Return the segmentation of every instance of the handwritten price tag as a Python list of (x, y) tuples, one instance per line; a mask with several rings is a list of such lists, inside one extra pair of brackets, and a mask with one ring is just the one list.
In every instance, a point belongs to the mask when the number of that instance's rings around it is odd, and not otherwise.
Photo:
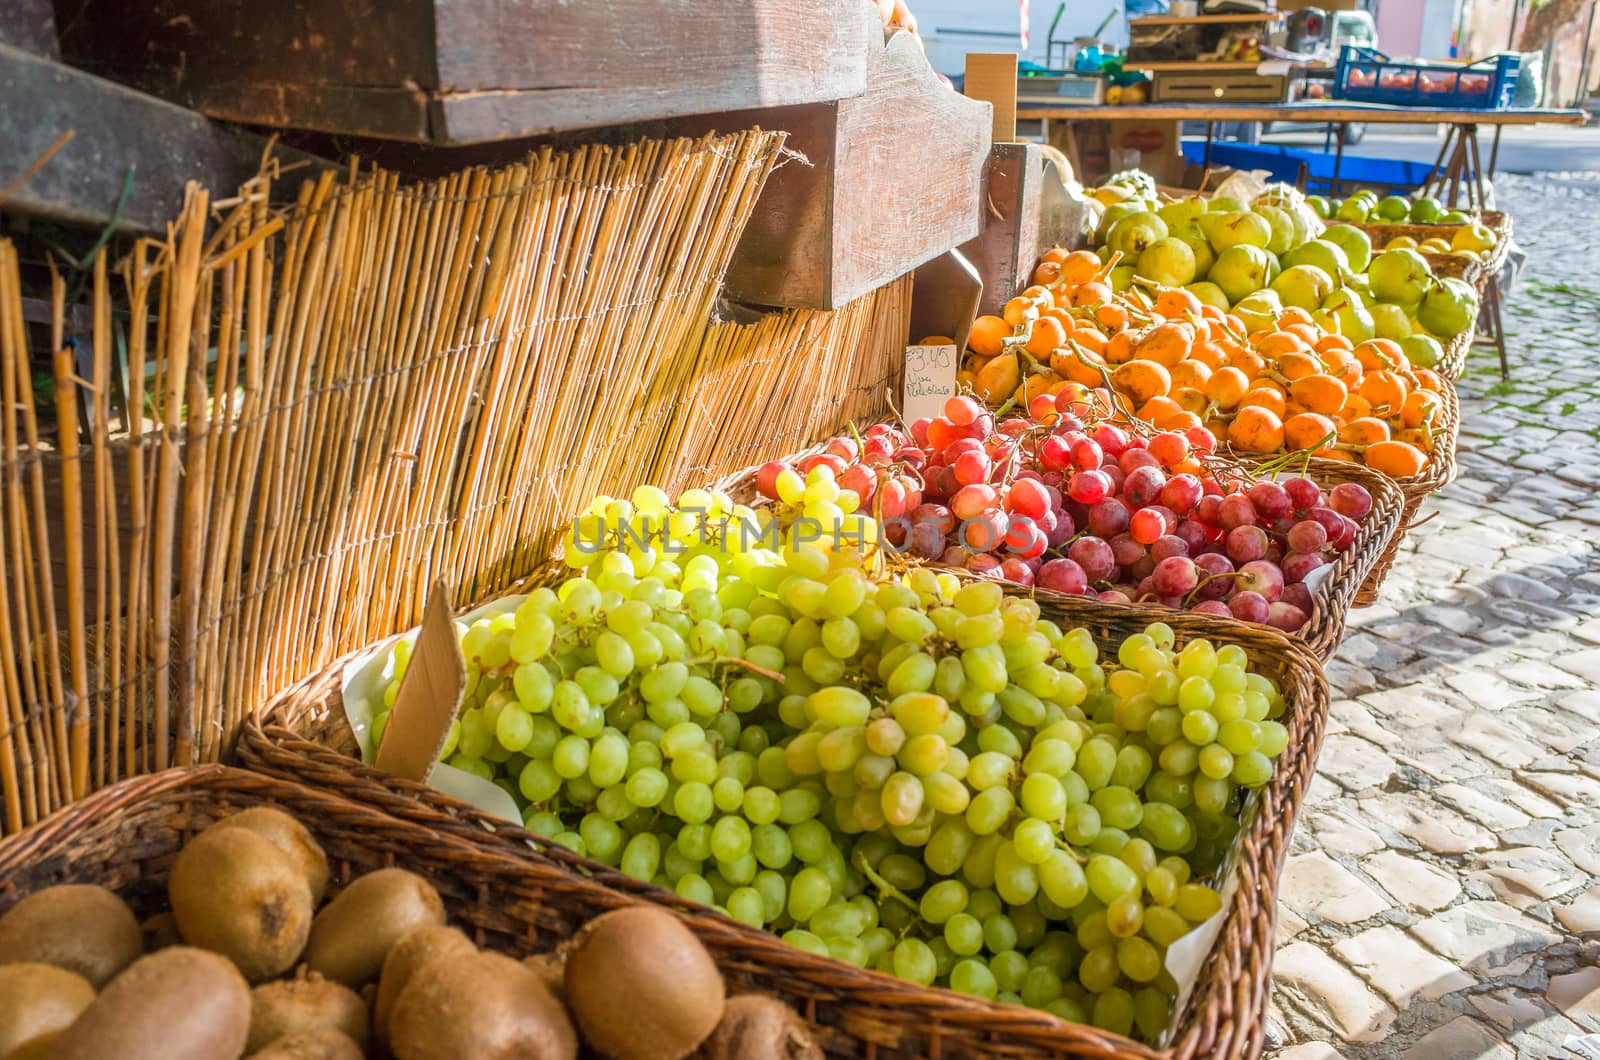
[(934, 417), (941, 414), (945, 401), (956, 394), (957, 350), (954, 345), (913, 345), (907, 347), (902, 400), (902, 412), (908, 424), (920, 418)]

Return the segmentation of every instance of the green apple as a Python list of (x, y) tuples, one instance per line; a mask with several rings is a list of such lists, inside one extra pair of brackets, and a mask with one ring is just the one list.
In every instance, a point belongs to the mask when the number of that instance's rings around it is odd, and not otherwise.
[(1413, 334), (1397, 340), (1403, 352), (1412, 365), (1417, 367), (1432, 368), (1439, 364), (1444, 355), (1442, 347), (1433, 337), (1420, 334)]
[(1350, 224), (1336, 224), (1325, 227), (1319, 238), (1338, 246), (1344, 251), (1350, 271), (1357, 273), (1365, 271), (1371, 259), (1372, 244), (1370, 238), (1366, 233)]
[(1247, 245), (1265, 248), (1272, 236), (1272, 228), (1266, 218), (1247, 210), (1224, 214), (1206, 214), (1200, 220), (1200, 225), (1215, 250), (1219, 252), (1238, 245)]
[(1187, 243), (1181, 239), (1169, 236), (1150, 243), (1138, 257), (1136, 274), (1166, 286), (1181, 286), (1193, 281), (1196, 275), (1196, 259), (1193, 251)]
[(1370, 307), (1376, 337), (1398, 341), (1402, 340), (1411, 335), (1412, 330), (1404, 307), (1378, 302)]
[(1271, 289), (1277, 292), (1284, 305), (1297, 307), (1309, 310), (1317, 309), (1334, 290), (1334, 281), (1327, 272), (1313, 265), (1295, 265), (1284, 270), (1271, 284)]
[(1429, 288), (1422, 298), (1418, 311), (1418, 319), (1430, 333), (1452, 338), (1473, 326), (1478, 314), (1478, 298), (1473, 287), (1456, 278), (1443, 278)]
[(1337, 332), (1357, 344), (1375, 337), (1375, 321), (1359, 294), (1350, 288), (1339, 288), (1330, 293), (1321, 304), (1319, 312), (1337, 323)]
[(1375, 211), (1376, 215), (1384, 221), (1395, 222), (1405, 221), (1409, 216), (1411, 205), (1408, 199), (1401, 196), (1391, 195), (1380, 200)]
[(1333, 207), (1328, 198), (1320, 195), (1312, 195), (1307, 197), (1307, 203), (1319, 218), (1326, 219), (1333, 217)]
[(1443, 206), (1437, 198), (1430, 195), (1421, 195), (1412, 203), (1410, 211), (1410, 220), (1419, 223), (1432, 223), (1438, 220), (1444, 213)]
[(1109, 231), (1106, 242), (1113, 252), (1119, 252), (1127, 259), (1135, 259), (1151, 244), (1168, 236), (1167, 224), (1156, 214), (1144, 211), (1121, 218)]
[(1218, 254), (1216, 261), (1206, 278), (1217, 285), (1232, 303), (1236, 303), (1266, 287), (1269, 282), (1270, 259), (1266, 251), (1259, 247), (1245, 244), (1229, 247)]
[(1219, 196), (1206, 200), (1206, 213), (1229, 213), (1242, 212), (1248, 210), (1248, 205), (1242, 200), (1235, 197)]
[(1286, 266), (1308, 265), (1317, 267), (1334, 279), (1339, 279), (1350, 271), (1350, 261), (1344, 250), (1337, 244), (1324, 238), (1311, 240), (1292, 250), (1284, 256), (1283, 261)]
[(1381, 301), (1399, 304), (1419, 303), (1432, 281), (1432, 273), (1426, 261), (1418, 252), (1408, 249), (1386, 250), (1373, 259), (1367, 270), (1372, 292)]
[(1197, 281), (1186, 285), (1186, 289), (1195, 295), (1203, 304), (1213, 306), (1225, 313), (1230, 310), (1230, 303), (1226, 295), (1218, 285), (1209, 281)]
[(1362, 223), (1368, 220), (1371, 208), (1366, 199), (1358, 197), (1351, 197), (1344, 202), (1336, 212), (1336, 217), (1340, 220), (1358, 223)]
[(1461, 226), (1451, 239), (1451, 248), (1455, 251), (1464, 251), (1474, 254), (1493, 248), (1497, 241), (1495, 233), (1482, 224), (1475, 223)]
[(1270, 236), (1265, 248), (1275, 254), (1282, 254), (1294, 245), (1295, 227), (1290, 214), (1286, 210), (1273, 205), (1263, 204), (1252, 207), (1254, 212), (1268, 221), (1270, 228)]
[(1465, 224), (1470, 223), (1473, 219), (1471, 215), (1461, 210), (1450, 210), (1438, 219), (1440, 224)]

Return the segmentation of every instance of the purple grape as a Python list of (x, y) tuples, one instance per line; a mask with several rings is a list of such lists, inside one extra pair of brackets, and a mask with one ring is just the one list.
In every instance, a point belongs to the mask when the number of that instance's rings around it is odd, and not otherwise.
[(1286, 536), (1286, 542), (1291, 551), (1299, 553), (1317, 553), (1327, 544), (1329, 534), (1320, 522), (1308, 519), (1293, 524)]
[(1264, 530), (1255, 526), (1237, 526), (1227, 532), (1225, 549), (1228, 556), (1236, 563), (1243, 563), (1261, 559), (1266, 553), (1269, 540)]
[(1082, 594), (1087, 591), (1089, 580), (1083, 568), (1076, 562), (1069, 558), (1052, 559), (1040, 567), (1035, 582), (1040, 588), (1068, 594)]
[(1266, 623), (1270, 613), (1270, 605), (1266, 599), (1259, 594), (1252, 591), (1241, 591), (1233, 595), (1228, 601), (1228, 607), (1232, 616), (1242, 621), (1261, 623)]
[(1086, 536), (1078, 539), (1072, 543), (1068, 550), (1068, 555), (1079, 567), (1090, 583), (1107, 580), (1117, 568), (1116, 558), (1112, 547), (1100, 537)]

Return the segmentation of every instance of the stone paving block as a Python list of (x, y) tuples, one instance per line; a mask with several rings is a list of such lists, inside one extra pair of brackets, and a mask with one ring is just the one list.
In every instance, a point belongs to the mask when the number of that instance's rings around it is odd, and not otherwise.
[(1386, 845), (1384, 839), (1358, 820), (1355, 815), (1332, 808), (1315, 810), (1306, 816), (1304, 826), (1317, 845), (1330, 851), (1358, 856), (1382, 849)]
[(1477, 984), (1477, 980), (1430, 952), (1414, 939), (1391, 924), (1364, 931), (1335, 945), (1334, 950), (1344, 962), (1403, 1011), (1417, 1000), (1430, 1001)]
[(1280, 901), (1276, 914), (1276, 925), (1275, 936), (1277, 944), (1281, 946), (1286, 944), (1308, 928), (1308, 922)]
[(1520, 574), (1507, 572), (1494, 575), (1487, 581), (1486, 589), (1496, 596), (1514, 599), (1549, 603), (1560, 599), (1561, 594), (1559, 590), (1551, 586)]
[(1394, 772), (1397, 766), (1393, 759), (1375, 744), (1356, 736), (1330, 735), (1325, 738), (1317, 766), (1318, 772), (1331, 778), (1350, 791), (1355, 792), (1383, 784)]
[(1344, 1055), (1326, 1043), (1318, 1042), (1309, 1042), (1291, 1046), (1272, 1054), (1272, 1060), (1345, 1060)]
[(1600, 1031), (1600, 967), (1589, 967), (1569, 974), (1553, 976), (1550, 981), (1547, 997), (1551, 1004), (1590, 1033)]
[(1503, 767), (1519, 768), (1540, 757), (1544, 750), (1524, 737), (1515, 729), (1495, 718), (1479, 714), (1465, 717), (1460, 725), (1449, 733), (1450, 740), (1472, 750)]
[(1312, 944), (1297, 941), (1279, 950), (1274, 959), (1274, 979), (1300, 995), (1312, 1010), (1313, 1017), (1338, 1032), (1347, 1041), (1381, 1041), (1386, 1037), (1395, 1017), (1395, 1012), (1388, 1004), (1370, 990), (1351, 972), (1331, 956)]
[(1591, 683), (1600, 683), (1600, 649), (1589, 649), (1570, 653), (1557, 657), (1554, 661), (1556, 666)]
[(1280, 882), (1279, 900), (1301, 915), (1344, 925), (1359, 923), (1387, 910), (1390, 904), (1342, 866), (1326, 855), (1318, 853), (1289, 857)]
[(1458, 854), (1491, 848), (1498, 845), (1494, 835), (1479, 825), (1425, 796), (1410, 792), (1387, 794), (1361, 800), (1360, 806), (1372, 819), (1408, 837), (1432, 853), (1441, 855)]
[(1432, 790), (1430, 794), (1433, 798), (1441, 800), (1494, 831), (1498, 832), (1520, 827), (1529, 823), (1530, 817), (1519, 809), (1502, 801), (1488, 796), (1466, 785), (1454, 783), (1446, 783)]
[(1402, 1060), (1513, 1060), (1514, 1055), (1504, 1042), (1478, 1020), (1468, 1016), (1461, 1016), (1424, 1036), (1400, 1055)]
[(1581, 774), (1534, 770), (1517, 773), (1518, 779), (1546, 795), (1570, 808), (1600, 806), (1600, 782)]
[(1437, 952), (1461, 966), (1482, 974), (1491, 974), (1512, 964), (1517, 958), (1555, 943), (1560, 937), (1536, 921), (1499, 902), (1489, 901), (1469, 901), (1454, 906), (1412, 926), (1410, 931)]
[(1516, 909), (1525, 910), (1541, 902), (1555, 898), (1579, 887), (1587, 879), (1584, 874), (1575, 870), (1571, 863), (1554, 852), (1532, 847), (1484, 852), (1475, 858), (1473, 864), (1480, 867), (1468, 873), (1469, 877), (1487, 883), (1501, 900)]
[(1578, 715), (1589, 721), (1600, 724), (1600, 691), (1585, 689), (1564, 696), (1555, 703), (1558, 708), (1569, 713)]
[(1574, 689), (1587, 687), (1585, 679), (1543, 662), (1532, 660), (1524, 660), (1500, 668), (1501, 675), (1510, 681), (1533, 688)]
[(1379, 687), (1376, 678), (1371, 671), (1338, 658), (1327, 662), (1325, 669), (1330, 687), (1337, 689), (1344, 695), (1358, 696), (1375, 690)]
[(1600, 738), (1600, 728), (1581, 717), (1529, 704), (1524, 704), (1502, 711), (1497, 720), (1524, 734), (1534, 747), (1563, 754), (1593, 746)]
[(1554, 836), (1555, 843), (1568, 858), (1581, 869), (1591, 874), (1600, 874), (1600, 823), (1577, 829), (1569, 829), (1556, 832)]
[(1524, 700), (1539, 698), (1540, 692), (1511, 684), (1494, 672), (1478, 669), (1465, 669), (1460, 672), (1447, 675), (1444, 679), (1447, 685), (1473, 704), (1493, 710)]
[(1366, 632), (1348, 633), (1340, 645), (1337, 658), (1361, 666), (1385, 671), (1408, 661), (1416, 656), (1416, 652), (1402, 643), (1398, 643)]
[(1429, 689), (1414, 685), (1392, 688), (1361, 695), (1359, 700), (1387, 719), (1405, 718), (1411, 728), (1420, 725), (1439, 724), (1456, 719), (1457, 712), (1449, 694), (1441, 689)]
[(1430, 912), (1448, 905), (1461, 893), (1461, 886), (1455, 877), (1429, 865), (1422, 861), (1391, 850), (1384, 850), (1363, 860), (1360, 867), (1402, 905), (1417, 912)]
[(1591, 888), (1565, 905), (1556, 906), (1552, 910), (1557, 920), (1570, 931), (1579, 934), (1600, 934), (1600, 886)]

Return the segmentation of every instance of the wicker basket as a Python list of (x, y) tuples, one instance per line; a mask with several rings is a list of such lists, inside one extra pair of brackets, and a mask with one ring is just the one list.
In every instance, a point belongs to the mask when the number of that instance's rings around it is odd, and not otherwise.
[[(1392, 240), (1402, 236), (1409, 236), (1419, 243), (1436, 236), (1450, 240), (1462, 226), (1432, 223), (1386, 222), (1370, 222), (1353, 225), (1368, 235), (1376, 252)], [(1478, 265), (1487, 272), (1498, 271), (1505, 261), (1511, 242), (1511, 222), (1508, 214), (1498, 212), (1485, 213), (1483, 223), (1496, 235), (1496, 244), (1489, 258), (1467, 263)], [(1424, 253), (1432, 265), (1439, 259), (1449, 259), (1454, 255)]]
[(1429, 463), (1420, 474), (1395, 481), (1405, 499), (1399, 525), (1385, 552), (1379, 557), (1355, 598), (1354, 606), (1365, 607), (1376, 602), (1382, 583), (1394, 561), (1407, 530), (1417, 522), (1416, 515), (1423, 501), (1455, 478), (1457, 470), (1455, 460), (1460, 411), (1454, 385), (1447, 381), (1442, 392), (1443, 403), (1441, 420), (1434, 430), (1434, 441)]
[[(828, 1045), (836, 1055), (884, 1058), (938, 1057), (1256, 1057), (1264, 1046), (1278, 878), (1289, 848), (1295, 816), (1313, 774), (1326, 720), (1327, 688), (1320, 663), (1305, 646), (1276, 631), (1204, 615), (1162, 611), (1181, 643), (1199, 636), (1244, 647), (1256, 669), (1278, 681), (1287, 699), (1290, 742), (1273, 779), (1248, 806), (1237, 849), (1236, 882), (1220, 933), (1165, 1051), (1152, 1051), (1129, 1040), (1011, 1006), (979, 1002), (944, 991), (926, 989), (794, 950), (780, 940), (562, 849), (421, 784), (405, 781), (363, 765), (354, 755), (355, 741), (344, 722), (341, 698), (343, 667), (337, 665), (279, 696), (246, 724), (236, 750), (241, 763), (254, 770), (326, 789), (430, 829), (433, 835), (517, 855), (537, 873), (554, 864), (625, 901), (624, 893), (681, 909), (722, 960), (749, 974), (754, 984), (783, 994), (817, 1022), (834, 1029)], [(1105, 645), (1142, 630), (1153, 617), (1148, 609), (1109, 607), (1083, 597), (1040, 600), (1044, 614), (1066, 628), (1085, 625)]]
[[(1356, 598), (1380, 558), (1387, 553), (1401, 525), (1405, 499), (1393, 480), (1364, 466), (1342, 461), (1314, 460), (1309, 470), (1312, 477), (1324, 485), (1355, 482), (1365, 487), (1373, 497), (1374, 507), (1351, 548), (1339, 556), (1325, 577), (1324, 588), (1313, 596), (1313, 610), (1306, 625), (1292, 635), (1304, 642), (1320, 660), (1330, 660), (1341, 642), (1349, 609), (1357, 605)], [(760, 467), (751, 467), (718, 480), (714, 485), (742, 503), (754, 503), (757, 498), (755, 482)], [(1126, 605), (1106, 604), (1111, 607), (1130, 608), (1145, 615), (1147, 621), (1165, 620), (1172, 610), (1145, 604)], [(1059, 598), (1061, 594), (1037, 588), (1030, 591), (1039, 599)], [(819, 445), (784, 459), (794, 462), (822, 449)]]

